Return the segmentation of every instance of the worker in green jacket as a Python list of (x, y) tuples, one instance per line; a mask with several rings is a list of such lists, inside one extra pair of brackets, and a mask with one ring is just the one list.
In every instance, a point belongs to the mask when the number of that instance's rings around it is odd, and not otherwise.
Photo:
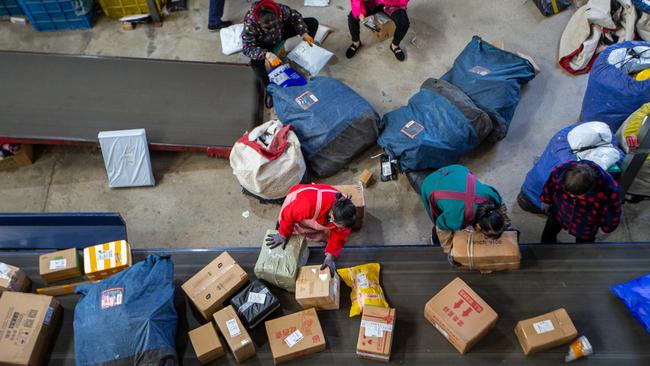
[(432, 231), (432, 243), (441, 245), (446, 253), (451, 249), (454, 232), (462, 230), (470, 226), (489, 237), (498, 238), (510, 225), (505, 206), (500, 195), (494, 188), (482, 183), (465, 167), (461, 165), (451, 165), (440, 169), (426, 177), (422, 183), (420, 191), (422, 200), (428, 215), (434, 223)]

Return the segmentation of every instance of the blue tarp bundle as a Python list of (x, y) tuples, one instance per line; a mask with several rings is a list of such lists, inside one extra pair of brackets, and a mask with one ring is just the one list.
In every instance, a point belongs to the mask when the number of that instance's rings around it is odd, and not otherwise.
[(649, 42), (630, 41), (614, 45), (609, 47), (598, 56), (590, 72), (588, 84), (582, 104), (581, 121), (600, 121), (608, 124), (614, 133), (615, 133), (625, 120), (645, 103), (650, 102), (650, 80), (638, 81), (621, 69), (619, 63), (611, 64), (608, 60), (610, 54), (617, 49), (627, 49), (638, 46), (650, 46)]
[(650, 332), (650, 274), (623, 284), (612, 286), (612, 290), (626, 305), (634, 317)]
[(309, 81), (307, 85), (282, 88), (276, 85), (269, 85), (268, 90), (272, 95), (275, 108), (279, 119), (285, 124), (290, 124), (300, 141), (304, 157), (313, 173), (321, 178), (335, 174), (356, 156), (377, 143), (379, 116), (370, 104), (353, 90), (340, 81), (327, 77), (315, 77)]
[(145, 261), (137, 263), (130, 268), (98, 283), (82, 286), (76, 290), (82, 296), (76, 305), (74, 317), (75, 352), (76, 364), (81, 366), (92, 365), (177, 365), (175, 342), (177, 323), (177, 314), (174, 307), (173, 264), (169, 256), (148, 255)]
[(519, 56), (495, 47), (484, 41), (479, 36), (474, 36), (470, 42), (456, 59), (452, 68), (442, 78), (461, 89), (481, 109), (488, 113), (495, 125), (494, 133), (494, 140), (503, 139), (506, 134), (520, 98), (519, 94), (522, 87), (535, 77), (535, 71), (533, 65), (527, 60)]

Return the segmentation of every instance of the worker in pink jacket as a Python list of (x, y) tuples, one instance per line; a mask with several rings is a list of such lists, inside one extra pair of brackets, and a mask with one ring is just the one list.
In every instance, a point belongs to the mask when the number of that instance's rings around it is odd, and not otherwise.
[(380, 12), (384, 12), (388, 16), (395, 22), (396, 28), (390, 48), (399, 61), (405, 61), (405, 55), (403, 51), (399, 46), (401, 42), (407, 33), (410, 25), (408, 16), (406, 10), (409, 0), (351, 0), (351, 6), (352, 10), (348, 16), (348, 24), (352, 40), (351, 46), (346, 50), (346, 58), (352, 58), (361, 47), (360, 36), (360, 21), (365, 23), (366, 17)]

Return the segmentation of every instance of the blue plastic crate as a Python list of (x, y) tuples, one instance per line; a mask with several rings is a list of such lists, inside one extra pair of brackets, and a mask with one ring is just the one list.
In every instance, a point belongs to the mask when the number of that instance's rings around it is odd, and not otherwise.
[(24, 13), (28, 18), (34, 29), (40, 32), (80, 29), (90, 29), (92, 26), (92, 20), (94, 11), (90, 11), (85, 15), (79, 16), (75, 14), (72, 1), (68, 0), (18, 0), (19, 3)]
[(0, 18), (14, 16), (24, 16), (23, 12), (17, 0), (0, 0)]

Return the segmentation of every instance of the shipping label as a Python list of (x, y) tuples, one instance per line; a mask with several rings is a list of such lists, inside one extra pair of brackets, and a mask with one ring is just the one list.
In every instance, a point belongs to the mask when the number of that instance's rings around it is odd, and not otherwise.
[(367, 288), (369, 287), (369, 283), (366, 277), (365, 273), (358, 273), (356, 276), (356, 280), (358, 287), (363, 288)]
[[(111, 249), (107, 250), (99, 249), (99, 247), (96, 251), (96, 258), (98, 262), (101, 261), (108, 260), (112, 259), (115, 255), (113, 250)], [(119, 259), (116, 260), (119, 262)]]
[(393, 328), (392, 324), (388, 324), (371, 321), (366, 320), (362, 320), (361, 325), (364, 329), (364, 335), (367, 337), (377, 337), (379, 338), (384, 336), (384, 332), (392, 332)]
[(487, 68), (482, 66), (477, 65), (467, 70), (470, 72), (483, 76), (489, 75), (492, 71), (491, 70)]
[(418, 135), (424, 130), (424, 127), (420, 124), (414, 120), (411, 120), (404, 125), (400, 131), (402, 133), (408, 137), (412, 139), (413, 139)]
[(54, 311), (54, 308), (50, 306), (49, 306), (43, 322), (45, 326), (49, 326), (51, 322)]
[(248, 295), (247, 302), (252, 303), (261, 304), (265, 304), (266, 298), (266, 294), (262, 293), (260, 293), (250, 292)]
[(296, 103), (304, 110), (306, 110), (319, 101), (319, 99), (310, 91), (306, 91), (295, 99)]
[(49, 270), (55, 270), (62, 269), (66, 268), (67, 264), (67, 262), (66, 258), (61, 257), (57, 257), (53, 259), (52, 259), (49, 264)]
[(292, 348), (304, 338), (302, 333), (297, 329), (287, 337), (283, 341), (289, 346), (287, 347)]
[(449, 339), (449, 337), (448, 333), (437, 324), (434, 324), (434, 326), (445, 338)]
[(551, 320), (544, 320), (544, 321), (533, 323), (533, 327), (537, 333), (538, 334), (542, 334), (544, 333), (553, 331), (555, 329)]
[(100, 310), (105, 310), (122, 305), (124, 301), (124, 288), (112, 288), (102, 291), (101, 296)]
[(241, 335), (241, 331), (237, 323), (236, 319), (231, 319), (226, 321), (226, 326), (230, 335), (231, 338), (237, 337), (237, 336)]

